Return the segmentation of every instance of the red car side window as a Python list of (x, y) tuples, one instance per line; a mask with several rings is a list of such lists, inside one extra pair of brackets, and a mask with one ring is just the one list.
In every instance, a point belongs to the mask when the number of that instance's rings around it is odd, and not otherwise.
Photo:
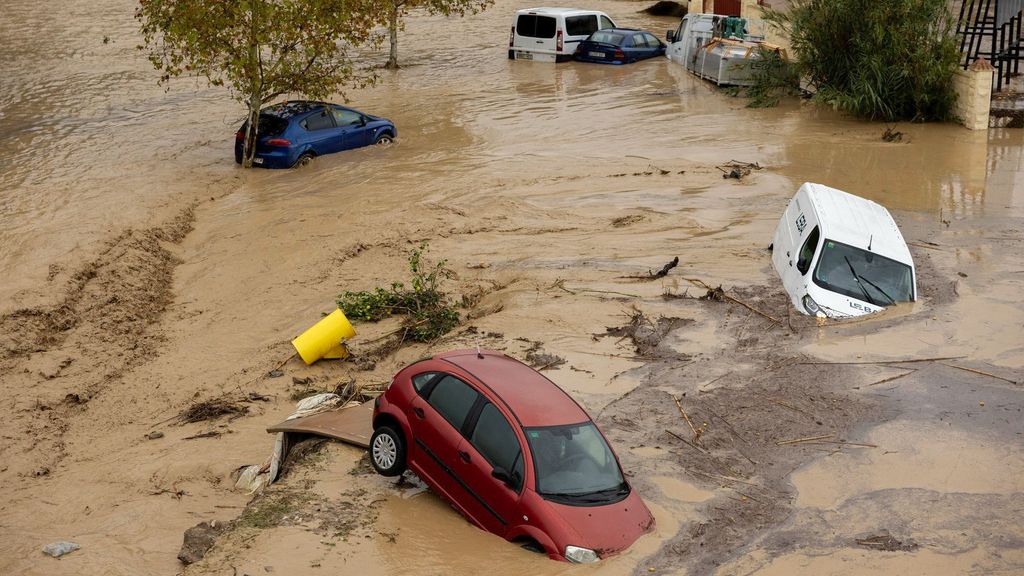
[(457, 430), (461, 430), (469, 413), (479, 396), (478, 392), (462, 381), (450, 375), (445, 375), (437, 380), (436, 384), (432, 383), (425, 400), (433, 407)]

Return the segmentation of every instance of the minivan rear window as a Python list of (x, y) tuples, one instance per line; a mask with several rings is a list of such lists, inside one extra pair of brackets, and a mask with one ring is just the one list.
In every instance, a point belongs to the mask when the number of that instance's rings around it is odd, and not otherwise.
[(581, 16), (570, 16), (565, 18), (567, 35), (572, 36), (588, 36), (598, 29), (598, 21), (596, 15), (583, 15)]
[(555, 38), (556, 22), (553, 17), (533, 15), (520, 15), (517, 21), (516, 32), (521, 36), (539, 38)]

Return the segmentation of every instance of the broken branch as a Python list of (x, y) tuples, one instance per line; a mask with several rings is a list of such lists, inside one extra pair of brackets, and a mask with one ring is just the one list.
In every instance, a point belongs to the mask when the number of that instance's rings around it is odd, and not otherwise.
[(685, 412), (678, 397), (672, 396), (679, 412), (683, 418), (689, 426), (694, 435), (694, 439), (693, 442), (695, 443), (699, 442), (701, 434), (694, 426), (692, 422), (688, 416)]
[[(719, 290), (721, 296), (734, 303), (738, 304), (778, 325), (782, 325), (782, 322), (776, 318), (744, 302)], [(684, 278), (688, 282), (709, 291), (713, 291), (714, 289), (700, 279)]]
[(887, 360), (865, 361), (837, 361), (839, 362), (823, 361), (798, 362), (794, 365), (864, 365), (887, 364), (904, 364), (911, 363), (934, 362), (949, 360), (954, 360), (966, 358), (966, 356), (956, 356), (954, 357), (940, 357), (902, 360)]
[(984, 371), (966, 367), (942, 362), (939, 363), (945, 366), (950, 367), (980, 375), (986, 376), (1013, 384), (1017, 384), (1018, 382)]
[(808, 437), (776, 442), (776, 445), (780, 446), (785, 445), (789, 445), (822, 440), (832, 438), (835, 434), (827, 434), (818, 436)]
[(678, 435), (670, 430), (666, 429), (665, 432), (695, 449), (705, 454), (709, 454), (708, 451)]

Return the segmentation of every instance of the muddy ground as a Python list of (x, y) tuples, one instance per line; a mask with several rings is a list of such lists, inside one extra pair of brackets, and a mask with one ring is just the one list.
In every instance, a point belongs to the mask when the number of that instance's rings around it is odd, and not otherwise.
[[(496, 574), (1020, 573), (1023, 569), (1021, 387), (1024, 376), (1024, 153), (1020, 131), (972, 133), (955, 126), (901, 126), (903, 143), (881, 142), (882, 129), (797, 102), (755, 112), (660, 60), (624, 67), (538, 65), (504, 60), (509, 2), (464, 20), (416, 17), (403, 37), (409, 66), (350, 96), (357, 107), (393, 118), (401, 130), (397, 145), (318, 159), (308, 170), (238, 171), (229, 154), (237, 111), (219, 92), (182, 81), (165, 94), (136, 53), (130, 1), (61, 4), (70, 18), (40, 21), (36, 4), (17, 3), (0, 24), (0, 64), (5, 152), (0, 158), (0, 261), (6, 269), (0, 309), (0, 574), (215, 574), (300, 573), (346, 569), (368, 574), (472, 574), (484, 563)], [(402, 366), (430, 352), (480, 344), (532, 362), (579, 400), (598, 420), (659, 525), (622, 556), (585, 568), (550, 562), (473, 528), (415, 481), (398, 486), (369, 472), (359, 450), (331, 442), (310, 450), (275, 486), (256, 498), (233, 490), (232, 472), (268, 457), (274, 440), (264, 429), (291, 414), (296, 397), (351, 384), (367, 392), (378, 389)], [(800, 182), (832, 184), (889, 205), (912, 247), (922, 299), (871, 319), (819, 326), (790, 310), (765, 251), (779, 214)], [(437, 342), (381, 351), (377, 339), (397, 328), (397, 320), (358, 325), (353, 361), (301, 365), (288, 342), (332, 307), (336, 294), (403, 281), (408, 251), (423, 241), (456, 272), (446, 288), (465, 304), (459, 329)], [(184, 529), (211, 519), (233, 522), (204, 561), (185, 569), (176, 558)], [(627, 24), (659, 31), (672, 21), (635, 13), (634, 3), (606, 0), (594, 4)], [(179, 414), (210, 399), (228, 401), (235, 411), (184, 424)], [(74, 540), (83, 548), (57, 561), (39, 553), (44, 543)], [(721, 178), (730, 159), (764, 166), (741, 180)], [(681, 262), (664, 277), (644, 282), (631, 277), (656, 271), (677, 255)], [(40, 98), (67, 112), (60, 120), (37, 113)], [(730, 298), (700, 299), (708, 290), (686, 279), (700, 279)], [(32, 65), (43, 52), (54, 61), (44, 73)], [(452, 35), (468, 38), (468, 45), (437, 44)]]

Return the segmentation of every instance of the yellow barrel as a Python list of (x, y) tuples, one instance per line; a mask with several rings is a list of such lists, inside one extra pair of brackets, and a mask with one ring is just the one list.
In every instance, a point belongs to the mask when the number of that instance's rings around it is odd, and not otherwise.
[(344, 343), (356, 335), (354, 328), (340, 309), (336, 309), (292, 341), (294, 347), (305, 363), (309, 365), (322, 358), (343, 358), (349, 355)]

